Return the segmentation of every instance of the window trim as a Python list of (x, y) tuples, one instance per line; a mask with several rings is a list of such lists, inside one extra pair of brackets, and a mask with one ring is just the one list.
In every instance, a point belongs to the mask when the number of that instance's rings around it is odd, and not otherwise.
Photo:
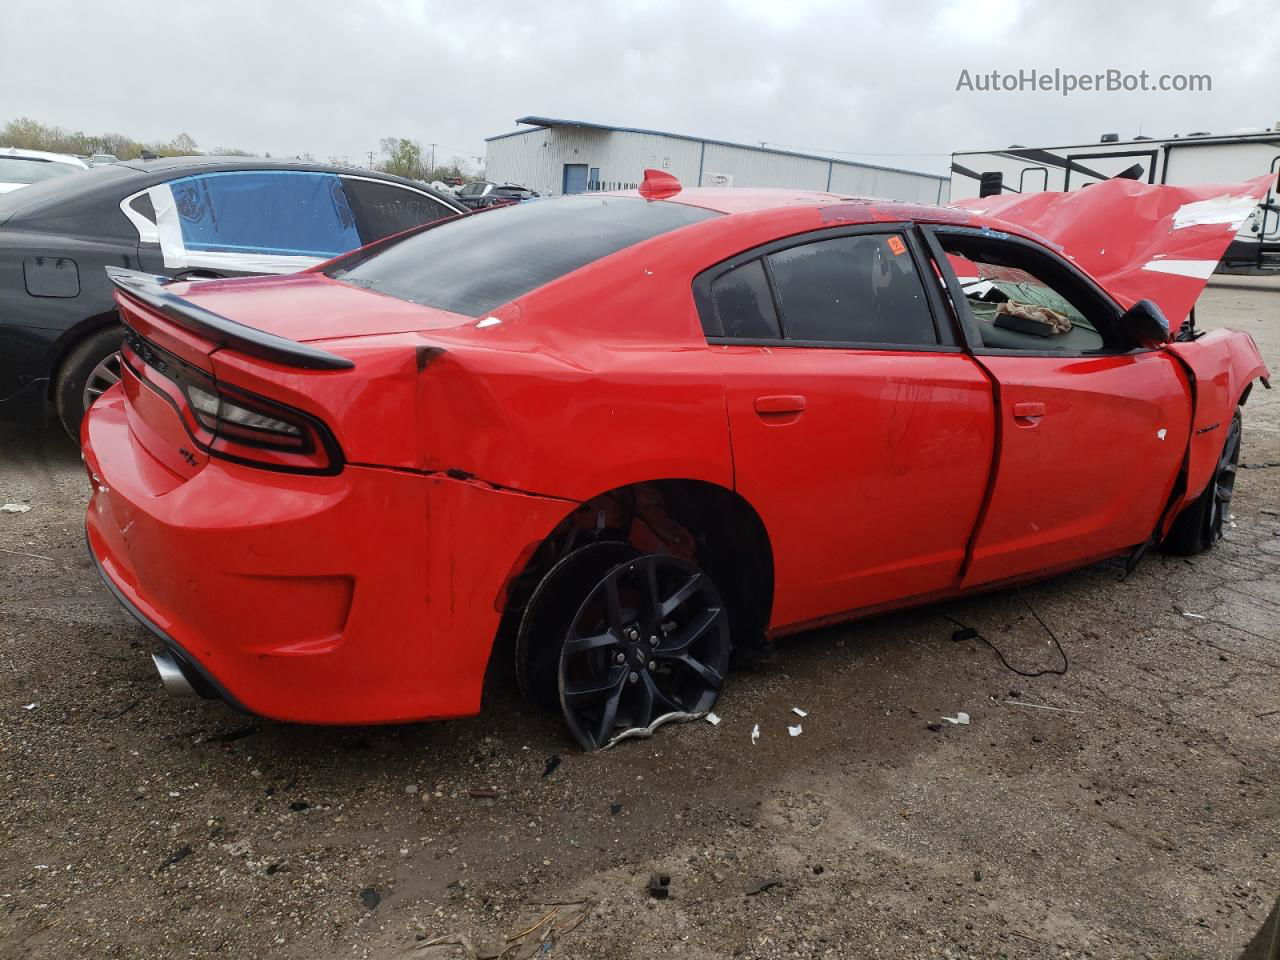
[[(939, 240), (939, 234), (970, 236), (1022, 248), (1049, 261), (1054, 267), (1068, 273), (1111, 312), (1107, 319), (1114, 339), (1125, 343), (1124, 333), (1118, 322), (1124, 311), (1109, 293), (1070, 261), (1047, 246), (1014, 234), (993, 232), (985, 228), (922, 224), (920, 230), (928, 250), (960, 319), (964, 343), (968, 352), (976, 356), (1008, 356), (1058, 358), (1087, 358), (1144, 354), (1160, 348), (1142, 348), (1134, 345), (1105, 347), (1095, 350), (1044, 350), (988, 347), (983, 343), (977, 321), (973, 315), (962, 287)], [(1109, 332), (1101, 331), (1105, 345)]]
[[(728, 345), (940, 353), (958, 353), (964, 350), (956, 336), (950, 316), (936, 284), (928, 279), (926, 273), (932, 274), (931, 262), (916, 233), (916, 225), (908, 220), (828, 228), (803, 232), (755, 246), (705, 268), (694, 277), (692, 288), (695, 305), (707, 344), (715, 346)], [(785, 317), (768, 258), (771, 254), (813, 243), (853, 236), (898, 234), (904, 239), (924, 295), (936, 339), (933, 344), (885, 342), (879, 341), (831, 341), (787, 337)], [(781, 338), (740, 338), (725, 335), (711, 292), (712, 284), (722, 276), (757, 259), (761, 262), (772, 297)], [(713, 328), (721, 333), (708, 333), (707, 317), (713, 319)]]

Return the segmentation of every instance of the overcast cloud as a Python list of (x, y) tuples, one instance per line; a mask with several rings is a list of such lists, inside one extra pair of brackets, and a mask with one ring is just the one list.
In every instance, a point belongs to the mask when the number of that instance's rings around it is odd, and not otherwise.
[[(385, 135), (439, 143), (441, 155), (482, 156), (485, 137), (515, 129), (514, 118), (534, 114), (672, 131), (734, 141), (779, 144), (814, 152), (859, 152), (849, 158), (945, 173), (951, 151), (1022, 144), (1045, 145), (1095, 141), (1102, 132), (1156, 135), (1271, 125), (1280, 120), (1280, 24), (1271, 3), (1200, 0), (1154, 4), (976, 0), (931, 4), (898, 0), (679, 2), (657, 0), (436, 3), (425, 0), (224, 0), (208, 3), (65, 0), (5, 0), (0, 78), (0, 123), (21, 116), (88, 132), (118, 131), (149, 141), (187, 132), (205, 149), (228, 145), (285, 157), (303, 152), (363, 163)], [(1212, 75), (1210, 93), (957, 93), (959, 72), (1056, 68), (1081, 73), (1115, 69)]]

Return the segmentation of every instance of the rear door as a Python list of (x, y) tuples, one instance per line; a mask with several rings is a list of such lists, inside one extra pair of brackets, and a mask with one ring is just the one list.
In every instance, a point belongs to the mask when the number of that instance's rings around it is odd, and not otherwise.
[(941, 590), (956, 583), (987, 484), (992, 455), (994, 413), (989, 383), (973, 360), (960, 350), (939, 302), (920, 281), (922, 261), (909, 227), (823, 231), (748, 252), (701, 274), (694, 285), (700, 314), (725, 380), (737, 489), (759, 510), (772, 539), (776, 579), (774, 627), (795, 625)]
[[(999, 407), (999, 461), (990, 501), (975, 540), (964, 583), (973, 586), (1040, 571), (1069, 567), (1141, 544), (1150, 537), (1170, 495), (1187, 446), (1191, 407), (1189, 386), (1175, 359), (1164, 350), (1131, 350), (1116, 323), (1119, 310), (1098, 288), (1050, 251), (1026, 241), (965, 229), (938, 228), (934, 233), (943, 248), (974, 355), (996, 381)], [(1046, 309), (1069, 322), (1070, 328), (1054, 333), (1027, 317), (1026, 307)]]

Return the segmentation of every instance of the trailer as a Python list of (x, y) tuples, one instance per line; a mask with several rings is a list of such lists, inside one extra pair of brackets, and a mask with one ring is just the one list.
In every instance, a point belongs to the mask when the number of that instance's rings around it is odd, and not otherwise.
[[(968, 151), (951, 154), (951, 195), (952, 201), (999, 194), (1078, 190), (1105, 179), (1117, 177), (1178, 186), (1211, 183), (1237, 183), (1270, 171), (1273, 177), (1280, 171), (1280, 122), (1270, 131), (1244, 131), (1218, 136), (1202, 132), (1162, 139), (1139, 136), (1122, 142), (1116, 134), (1105, 134), (1100, 142), (1050, 147), (1011, 146), (1002, 150)], [(1219, 272), (1280, 272), (1280, 209), (1275, 183), (1241, 228), (1220, 263)]]

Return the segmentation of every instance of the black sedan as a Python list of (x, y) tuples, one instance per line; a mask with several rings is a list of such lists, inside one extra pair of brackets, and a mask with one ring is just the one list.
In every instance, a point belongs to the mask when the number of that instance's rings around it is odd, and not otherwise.
[(117, 352), (122, 333), (104, 266), (121, 266), (182, 279), (288, 273), (314, 266), (338, 254), (419, 225), (468, 211), (460, 203), (416, 182), (370, 171), (306, 163), (241, 158), (189, 157), (135, 160), (95, 168), (0, 196), (0, 419), (42, 425), (51, 400), (64, 427), (75, 436), (87, 405), (118, 378)]

